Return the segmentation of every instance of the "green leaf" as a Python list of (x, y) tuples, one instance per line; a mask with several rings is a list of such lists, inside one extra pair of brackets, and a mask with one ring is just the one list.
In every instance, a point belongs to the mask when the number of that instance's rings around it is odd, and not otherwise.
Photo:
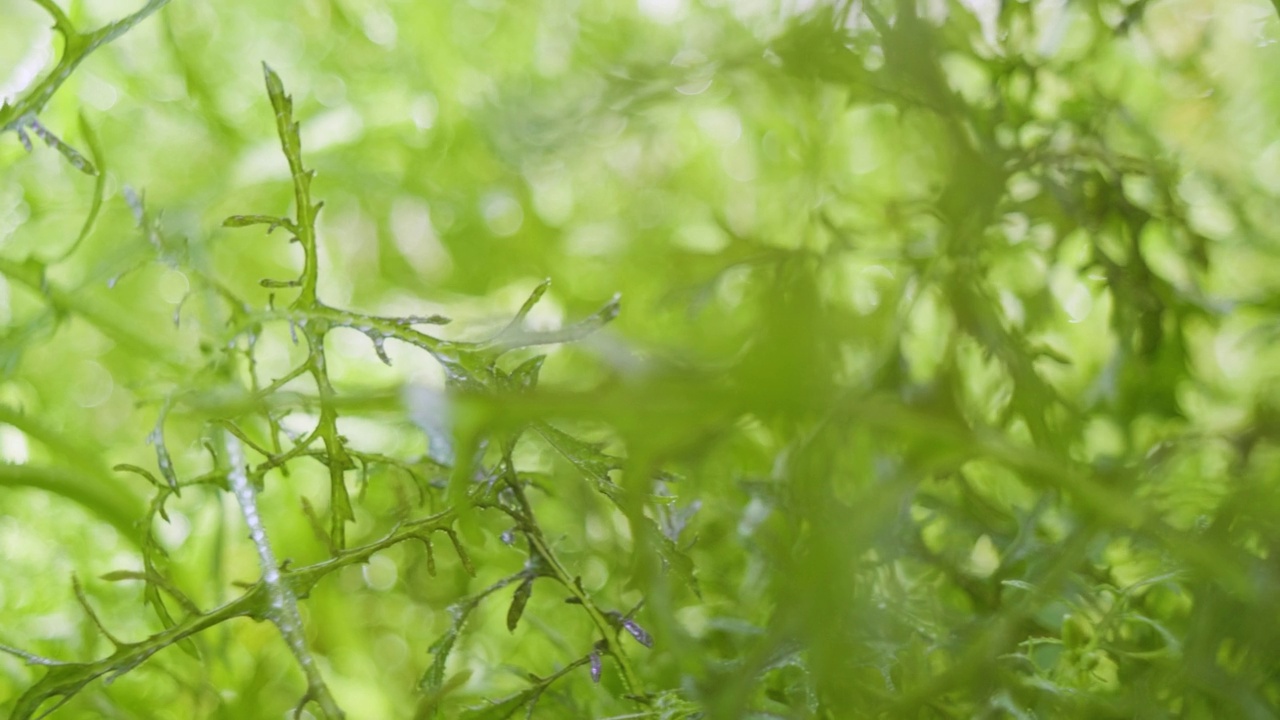
[(572, 463), (592, 484), (598, 491), (617, 502), (623, 490), (610, 479), (609, 472), (622, 468), (622, 461), (601, 451), (599, 447), (582, 441), (544, 422), (535, 422), (533, 427), (553, 448)]
[(513, 595), (508, 611), (506, 621), (507, 627), (510, 632), (514, 632), (524, 611), (532, 592), (534, 578), (528, 578), (521, 583), (516, 589)]
[(420, 699), (414, 716), (415, 720), (429, 720), (437, 716), (443, 702), (448, 695), (463, 687), (471, 679), (473, 672), (469, 669), (465, 669), (456, 673), (436, 688), (427, 693)]
[(268, 225), (267, 233), (271, 233), (278, 227), (282, 227), (296, 234), (296, 227), (292, 221), (286, 218), (266, 215), (232, 215), (223, 220), (222, 226), (236, 228), (264, 224)]
[(538, 355), (523, 362), (512, 371), (508, 378), (508, 387), (515, 391), (529, 391), (536, 388), (541, 368), (546, 359), (546, 355)]
[(462, 720), (505, 720), (511, 717), (522, 708), (538, 700), (545, 688), (539, 684), (491, 704), (464, 710), (458, 717)]

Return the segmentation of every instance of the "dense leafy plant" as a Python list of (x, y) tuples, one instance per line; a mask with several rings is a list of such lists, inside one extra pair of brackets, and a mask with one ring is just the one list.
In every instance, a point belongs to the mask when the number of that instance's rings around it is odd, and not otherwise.
[[(1275, 633), (1274, 406), (1267, 343), (1275, 327), (1271, 256), (1276, 122), (1240, 105), (1276, 106), (1240, 64), (1271, 53), (1276, 20), (1244, 10), (1197, 23), (1195, 2), (1000, 3), (839, 2), (786, 12), (728, 4), (418, 4), (334, 2), (206, 7), (154, 0), (90, 33), (87, 8), (36, 0), (62, 42), (60, 59), (35, 83), (45, 39), (17, 10), (0, 47), (36, 36), (35, 61), (13, 59), (20, 88), (0, 109), (0, 129), (18, 139), (0, 151), (0, 263), (6, 324), (0, 343), (0, 484), (6, 487), (0, 527), (0, 707), (12, 717), (427, 717), (802, 718), (887, 717), (1271, 717), (1280, 707)], [(242, 82), (262, 53), (268, 98)], [(77, 138), (62, 130), (82, 103)]]

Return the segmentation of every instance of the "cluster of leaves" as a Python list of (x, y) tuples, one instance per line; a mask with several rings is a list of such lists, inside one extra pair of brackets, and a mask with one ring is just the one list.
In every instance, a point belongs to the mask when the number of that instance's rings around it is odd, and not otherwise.
[[(534, 391), (545, 355), (532, 356), (506, 372), (500, 359), (521, 348), (575, 341), (595, 331), (618, 315), (618, 298), (579, 323), (550, 332), (526, 331), (523, 321), (549, 287), (550, 280), (539, 285), (503, 331), (483, 342), (446, 341), (417, 330), (415, 326), (448, 324), (441, 315), (385, 317), (335, 309), (319, 301), (316, 219), (323, 205), (311, 200), (312, 171), (304, 167), (299, 127), (279, 75), (265, 67), (266, 84), (294, 187), (296, 216), (238, 215), (226, 218), (225, 227), (268, 226), (267, 232), (283, 228), (302, 247), (303, 269), (296, 280), (261, 280), (266, 289), (297, 289), (297, 298), (286, 308), (255, 310), (212, 276), (194, 275), (223, 304), (225, 332), (203, 350), (208, 362), (194, 372), (210, 384), (166, 393), (148, 443), (153, 446), (159, 476), (135, 464), (117, 464), (114, 470), (144, 477), (156, 490), (140, 537), (143, 571), (110, 571), (103, 580), (143, 582), (145, 600), (165, 629), (137, 642), (121, 641), (98, 619), (77, 579), (74, 590), (82, 609), (115, 648), (108, 656), (89, 662), (63, 662), (6, 646), (0, 648), (49, 671), (14, 702), (12, 718), (42, 717), (57, 709), (99, 677), (112, 681), (167, 647), (177, 645), (197, 659), (205, 656), (192, 638), (232, 618), (248, 617), (276, 625), (306, 676), (307, 688), (295, 716), (311, 701), (328, 717), (344, 717), (310, 654), (297, 605), (323, 577), (409, 539), (425, 544), (428, 567), (434, 575), (433, 534), (448, 536), (469, 575), (477, 573), (455, 527), (467, 523), (471, 513), (486, 509), (508, 516), (529, 547), (525, 568), (452, 605), (453, 624), (430, 649), (435, 658), (421, 679), (418, 717), (435, 717), (443, 698), (466, 674), (445, 679), (446, 663), (466, 619), (484, 598), (516, 582), (506, 624), (514, 632), (538, 580), (557, 582), (594, 623), (599, 639), (575, 661), (511, 697), (463, 714), (475, 718), (502, 718), (533, 705), (554, 680), (586, 664), (592, 680), (599, 683), (605, 658), (615, 661), (628, 694), (643, 704), (651, 700), (618, 639), (624, 633), (646, 648), (654, 641), (629, 613), (602, 609), (559, 559), (545, 537), (525, 493), (533, 481), (518, 471), (511, 454), (526, 428), (532, 427), (616, 504), (627, 494), (608, 477), (620, 461), (547, 423), (501, 423), (482, 408), (468, 411), (466, 397), (483, 399)], [(392, 338), (423, 350), (445, 367), (452, 414), (472, 412), (478, 419), (459, 426), (456, 452), (448, 435), (433, 437), (432, 457), (409, 461), (356, 450), (338, 430), (338, 406), (326, 363), (326, 335), (337, 328), (351, 328), (369, 337), (378, 358), (391, 365), (383, 343)], [(203, 486), (230, 492), (237, 498), (262, 564), (262, 578), (237, 597), (204, 611), (166, 577), (164, 546), (153, 530), (155, 518), (170, 522), (165, 505), (188, 489)], [(255, 499), (270, 473), (283, 473), (304, 457), (328, 468), (330, 524), (324, 530), (304, 498), (304, 508), (330, 553), (326, 560), (294, 569), (277, 563)], [(359, 463), (366, 475), (370, 465), (400, 468), (426, 489), (436, 480), (447, 487), (445, 507), (420, 517), (403, 517), (385, 537), (349, 548), (345, 528), (354, 518), (346, 477)], [(56, 6), (46, 3), (68, 45), (57, 71), (11, 109), (7, 104), (4, 129), (16, 131), (29, 151), (25, 128), (32, 128), (83, 172), (103, 177), (93, 164), (40, 125), (34, 114), (88, 52), (115, 37), (165, 3), (150, 3), (136, 14), (89, 35), (79, 34)], [(201, 411), (210, 470), (181, 477), (165, 441), (167, 415), (184, 404)], [(304, 361), (280, 377), (263, 384), (255, 363), (259, 338), (270, 323), (286, 324), (295, 344), (300, 335), (308, 350)], [(134, 537), (137, 525), (81, 483), (55, 481), (43, 485), (93, 508)], [(46, 263), (31, 259), (5, 265), (6, 275), (39, 290), (52, 305), (58, 296), (44, 279)], [(163, 229), (135, 199), (138, 221), (156, 242), (160, 258), (183, 267), (163, 236)], [(300, 436), (286, 436), (281, 417), (300, 408), (319, 412), (314, 429)], [(316, 393), (303, 397), (283, 391), (292, 381), (310, 375)], [(41, 486), (40, 476), (22, 467), (10, 483)], [(661, 548), (688, 573), (688, 562), (669, 540)], [(99, 183), (90, 217), (77, 243), (90, 231), (103, 194)], [(245, 446), (263, 457), (257, 464), (245, 465)], [(30, 425), (16, 412), (8, 419), (21, 428)], [(218, 397), (218, 408), (202, 408), (212, 393)], [(444, 422), (442, 404), (427, 422)]]
[[(91, 683), (161, 664), (175, 713), (272, 715), (261, 704), (290, 683), (305, 684), (297, 709), (337, 717), (1270, 717), (1280, 708), (1279, 646), (1268, 611), (1280, 599), (1274, 472), (1277, 422), (1264, 364), (1239, 360), (1241, 338), (1275, 332), (1266, 198), (1239, 178), (1238, 167), (1202, 159), (1165, 106), (1200, 112), (1209, 32), (1161, 45), (1180, 16), (1150, 19), (1159, 5), (837, 1), (769, 23), (732, 8), (686, 7), (690, 29), (680, 42), (589, 8), (509, 28), (483, 4), (407, 11), (390, 23), (464, 59), (432, 67), (439, 134), (370, 135), (332, 181), (369, 213), (413, 218), (382, 191), (428, 196), (463, 289), (545, 263), (575, 294), (591, 295), (604, 276), (628, 291), (628, 315), (615, 299), (576, 323), (536, 330), (533, 316), (549, 302), (547, 281), (529, 295), (514, 318), (477, 340), (448, 337), (442, 314), (402, 314), (403, 305), (362, 286), (356, 296), (394, 312), (345, 310), (323, 303), (321, 204), (314, 197), (292, 99), (266, 68), (268, 97), (291, 179), (293, 216), (240, 213), (223, 227), (281, 229), (299, 250), (287, 263), (256, 260), (278, 246), (216, 248), (174, 237), (132, 190), (127, 201), (142, 249), (117, 250), (95, 267), (111, 279), (161, 266), (190, 281), (173, 317), (183, 325), (160, 343), (145, 309), (158, 283), (145, 283), (130, 310), (89, 297), (97, 276), (67, 285), (67, 260), (81, 260), (107, 194), (103, 146), (82, 117), (89, 158), (45, 128), (38, 115), (85, 57), (166, 4), (154, 2), (92, 34), (42, 0), (66, 43), (56, 69), (0, 115), (29, 149), (28, 130), (96, 179), (89, 219), (58, 256), (0, 257), (0, 275), (31, 295), (24, 322), (14, 322), (0, 344), (6, 383), (54, 384), (39, 372), (39, 349), (81, 323), (109, 340), (147, 416), (150, 459), (137, 456), (138, 437), (111, 437), (109, 451), (63, 432), (51, 420), (0, 403), (0, 421), (47, 448), (48, 463), (0, 464), (0, 486), (27, 486), (74, 501), (133, 541), (141, 568), (100, 576), (110, 582), (140, 582), (150, 619), (116, 601), (112, 614), (93, 609), (112, 596), (74, 580), (89, 639), (61, 649), (93, 654), (99, 635), (111, 651), (90, 661), (55, 660), (8, 639), (2, 647), (45, 673), (9, 701), (13, 717), (154, 701), (155, 687), (135, 686), (115, 701)], [(491, 56), (497, 100), (468, 87), (466, 36), (507, 32), (514, 46), (550, 42), (537, 33), (582, 30), (574, 54), (609, 57), (609, 73), (581, 57), (541, 84)], [(165, 25), (209, 137), (234, 145), (238, 133), (170, 25)], [(349, 283), (393, 286), (424, 305), (413, 271), (422, 258), (397, 240), (378, 239), (375, 254), (389, 266), (370, 281), (350, 270)], [(306, 17), (388, 42), (387, 17), (340, 3)], [(426, 353), (441, 369), (439, 390), (378, 382), (370, 359), (401, 368)], [(224, 621), (248, 616), (273, 630), (267, 641), (236, 627), (264, 659), (237, 656)], [(252, 543), (227, 542), (221, 499), (233, 498)], [(249, 267), (302, 266), (296, 279), (242, 281)], [(373, 634), (410, 649), (375, 687), (385, 649)], [(662, 248), (624, 238), (613, 222), (672, 237)], [(493, 177), (529, 187), (513, 196), (481, 191)], [(120, 478), (142, 478), (154, 492), (148, 508)], [(194, 530), (185, 544), (167, 539), (165, 528), (186, 521)], [(281, 545), (315, 561), (295, 566), (275, 559)], [(257, 578), (227, 596), (229, 570)], [(566, 187), (592, 201), (567, 213)], [(439, 559), (433, 541), (446, 537), (456, 559)], [(605, 138), (606, 183), (594, 145)]]

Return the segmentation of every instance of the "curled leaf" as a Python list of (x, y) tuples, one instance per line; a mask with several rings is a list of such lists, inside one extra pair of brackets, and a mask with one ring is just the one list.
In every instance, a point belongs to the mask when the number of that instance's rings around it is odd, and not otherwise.
[(158, 488), (165, 488), (166, 486), (150, 472), (138, 466), (124, 463), (113, 465), (112, 469), (115, 471), (130, 472), (139, 475)]

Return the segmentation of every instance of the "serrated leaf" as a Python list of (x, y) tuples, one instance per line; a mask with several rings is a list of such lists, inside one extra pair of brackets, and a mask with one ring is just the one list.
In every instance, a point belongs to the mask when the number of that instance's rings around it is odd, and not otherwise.
[(652, 699), (650, 704), (658, 713), (659, 720), (688, 720), (692, 718), (700, 717), (703, 713), (700, 706), (681, 697), (676, 690), (668, 690), (660, 693)]
[(609, 472), (623, 466), (620, 459), (605, 453), (598, 447), (578, 439), (544, 422), (536, 422), (533, 427), (551, 446), (567, 459), (604, 495), (617, 502), (622, 489), (610, 479)]
[(419, 688), (428, 692), (434, 692), (443, 686), (445, 669), (448, 657), (457, 639), (462, 624), (456, 621), (451, 627), (428, 648), (428, 652), (433, 655), (433, 661), (419, 681)]
[(700, 588), (695, 575), (695, 566), (692, 559), (683, 551), (654, 524), (652, 535), (656, 538), (657, 549), (665, 567), (668, 571), (672, 572), (693, 592), (696, 597), (701, 598)]

